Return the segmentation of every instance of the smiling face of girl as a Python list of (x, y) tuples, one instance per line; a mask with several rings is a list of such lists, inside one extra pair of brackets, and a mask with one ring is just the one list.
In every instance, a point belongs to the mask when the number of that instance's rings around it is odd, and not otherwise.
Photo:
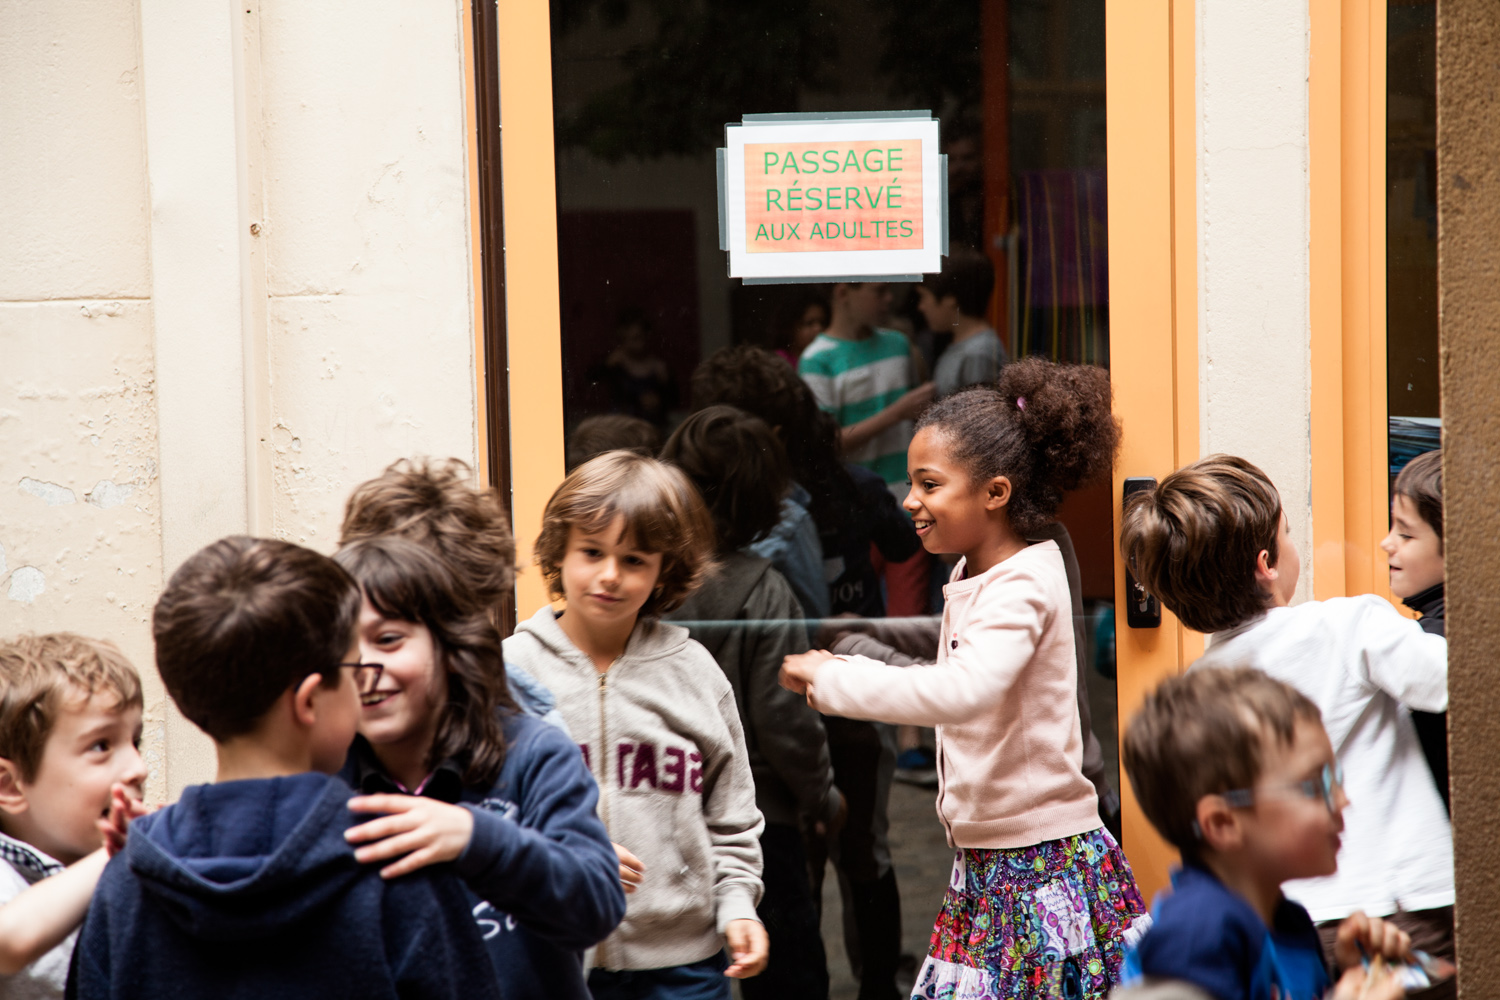
[(1004, 509), (1010, 499), (1011, 483), (1003, 476), (978, 482), (953, 456), (940, 426), (927, 426), (916, 432), (908, 451), (910, 489), (903, 505), (911, 516), (918, 535), (927, 551), (938, 554), (961, 554), (966, 558), (970, 574), (982, 573), (1026, 543), (1011, 528)]
[(446, 673), (439, 661), (437, 646), (429, 629), (421, 623), (385, 617), (365, 598), (362, 605), (358, 629), (361, 661), (382, 664), (384, 669), (374, 691), (361, 697), (360, 733), (374, 746), (409, 745), (425, 749), (432, 744), (448, 694)]

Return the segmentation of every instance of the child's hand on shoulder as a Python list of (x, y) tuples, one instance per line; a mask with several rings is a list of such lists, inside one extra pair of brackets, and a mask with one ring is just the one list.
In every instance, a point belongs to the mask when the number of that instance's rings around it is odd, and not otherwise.
[(768, 961), (769, 943), (768, 935), (763, 925), (756, 919), (737, 919), (729, 922), (726, 928), (725, 937), (733, 960), (725, 972), (725, 976), (733, 978), (747, 978), (755, 976), (763, 971)]
[(379, 874), (386, 879), (396, 878), (429, 865), (456, 860), (466, 849), (472, 837), (474, 819), (469, 810), (429, 798), (402, 794), (355, 796), (347, 803), (351, 812), (385, 814), (378, 818), (345, 831), (346, 842), (356, 845), (365, 844), (354, 852), (359, 863), (381, 862), (396, 858), (401, 859), (383, 868)]
[(779, 681), (782, 687), (795, 693), (806, 695), (812, 684), (819, 666), (835, 656), (826, 650), (814, 650), (804, 653), (785, 656), (779, 675)]

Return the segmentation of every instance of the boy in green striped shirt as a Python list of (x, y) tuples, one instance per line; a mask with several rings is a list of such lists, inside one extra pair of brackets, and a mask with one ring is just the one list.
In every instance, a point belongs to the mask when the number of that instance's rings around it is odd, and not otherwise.
[(881, 326), (889, 317), (891, 290), (886, 282), (838, 283), (832, 288), (830, 325), (803, 352), (797, 369), (821, 408), (833, 415), (841, 427), (841, 443), (845, 458), (880, 474), (899, 501), (906, 496), (906, 451), (913, 435), (913, 419), (933, 398), (933, 382), (916, 385), (910, 343), (902, 333)]

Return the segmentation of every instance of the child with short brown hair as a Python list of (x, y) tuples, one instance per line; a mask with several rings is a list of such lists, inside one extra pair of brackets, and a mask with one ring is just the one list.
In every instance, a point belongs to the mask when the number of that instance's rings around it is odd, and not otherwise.
[[(1283, 881), (1330, 875), (1336, 868), (1345, 805), (1341, 771), (1316, 705), (1297, 690), (1253, 668), (1229, 666), (1168, 679), (1147, 696), (1125, 731), (1122, 759), (1143, 811), (1162, 836), (1181, 852), (1183, 866), (1173, 874), (1173, 891), (1156, 906), (1153, 926), (1132, 950), (1126, 967), (1131, 980), (1186, 980), (1222, 1000), (1320, 1000), (1331, 985), (1318, 932), (1305, 909), (1282, 894)], [(1398, 982), (1366, 982), (1362, 958), (1407, 959), (1411, 939), (1389, 924), (1355, 912), (1339, 926), (1335, 953), (1341, 977), (1334, 997), (1403, 996)]]
[[(1446, 637), (1445, 610), (1442, 468), (1441, 449), (1421, 454), (1407, 463), (1398, 475), (1392, 489), (1391, 530), (1380, 545), (1387, 555), (1392, 595), (1420, 615), (1419, 623), (1425, 632)], [(1450, 806), (1450, 792), (1446, 712), (1412, 711), (1412, 719), (1433, 777), (1446, 806)]]
[(62, 997), (76, 934), (108, 856), (101, 839), (100, 818), (123, 792), (139, 800), (147, 771), (138, 749), (143, 701), (139, 675), (113, 643), (68, 633), (22, 636), (0, 643), (0, 862), (0, 997)]
[(1407, 708), (1438, 712), (1447, 709), (1447, 644), (1372, 595), (1291, 604), (1301, 566), (1276, 488), (1260, 469), (1241, 458), (1215, 454), (1170, 474), (1156, 488), (1131, 496), (1122, 519), (1121, 549), (1137, 580), (1190, 628), (1215, 634), (1195, 667), (1254, 666), (1298, 689), (1319, 707), (1329, 737), (1348, 774), (1349, 824), (1337, 873), (1289, 881), (1286, 895), (1305, 906), (1330, 935), (1337, 922), (1357, 911), (1391, 918), (1442, 959), (1452, 957), (1453, 854), (1449, 821), (1427, 770)]
[(377, 690), (384, 666), (359, 661), (360, 590), (348, 573), (322, 554), (280, 540), (229, 537), (198, 551), (174, 572), (152, 613), (158, 671), (175, 704), (215, 742), (216, 781), (186, 788), (176, 803), (134, 821), (124, 851), (107, 866), (81, 931), (67, 990), (81, 1000), (157, 997), (458, 996), (499, 999), (494, 970), (462, 886), (449, 868), (428, 868), (391, 881), (358, 862), (345, 834), (357, 821), (349, 807), (352, 790), (335, 776), (354, 737), (362, 702)]
[[(726, 976), (755, 976), (766, 964), (768, 938), (754, 911), (762, 892), (759, 836), (763, 828), (734, 692), (717, 663), (683, 628), (658, 621), (701, 585), (714, 566), (714, 524), (694, 487), (681, 471), (656, 460), (617, 450), (598, 456), (573, 471), (548, 501), (535, 558), (554, 596), (567, 601), (563, 613), (545, 605), (504, 643), (505, 659), (523, 666), (551, 689), (600, 786), (600, 813), (613, 839), (639, 854), (649, 875), (631, 897), (620, 929), (598, 946), (589, 983), (595, 1000), (652, 994), (652, 990), (697, 989), (695, 996), (728, 998)], [(727, 938), (732, 965), (721, 955)]]

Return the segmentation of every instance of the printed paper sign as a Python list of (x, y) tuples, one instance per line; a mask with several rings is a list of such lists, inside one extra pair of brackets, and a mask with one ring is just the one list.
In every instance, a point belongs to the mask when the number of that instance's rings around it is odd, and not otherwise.
[(918, 117), (795, 121), (747, 119), (742, 125), (729, 125), (724, 180), (724, 234), (730, 256), (730, 276), (755, 281), (911, 276), (940, 270), (942, 253), (942, 187), (939, 175), (938, 123), (923, 113)]

